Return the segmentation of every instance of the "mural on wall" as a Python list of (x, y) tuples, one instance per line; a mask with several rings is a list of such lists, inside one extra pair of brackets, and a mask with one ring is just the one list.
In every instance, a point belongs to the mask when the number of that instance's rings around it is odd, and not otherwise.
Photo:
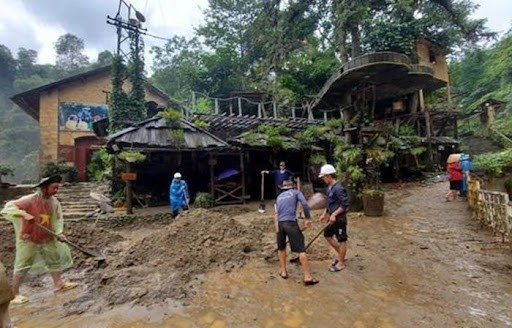
[(61, 130), (74, 131), (93, 131), (92, 127), (92, 123), (107, 117), (108, 115), (108, 106), (105, 104), (92, 104), (68, 102), (61, 102), (59, 105), (59, 126)]

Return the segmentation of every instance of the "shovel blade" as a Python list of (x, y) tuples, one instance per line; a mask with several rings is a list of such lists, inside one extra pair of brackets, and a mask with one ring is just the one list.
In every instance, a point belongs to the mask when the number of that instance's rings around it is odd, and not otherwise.
[(261, 204), (260, 205), (258, 211), (260, 213), (264, 213), (265, 211), (265, 204), (263, 203)]

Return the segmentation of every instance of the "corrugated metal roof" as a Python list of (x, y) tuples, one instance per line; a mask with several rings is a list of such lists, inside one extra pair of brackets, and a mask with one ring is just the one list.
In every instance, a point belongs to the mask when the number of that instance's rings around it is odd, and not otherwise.
[[(225, 141), (185, 120), (182, 119), (179, 123), (172, 123), (168, 122), (163, 118), (156, 116), (156, 117), (143, 121), (134, 126), (122, 130), (109, 136), (107, 145), (122, 144), (140, 147), (174, 149), (179, 150), (209, 148), (224, 148), (231, 147)], [(183, 129), (183, 138), (182, 143), (177, 142), (169, 135), (169, 131)]]

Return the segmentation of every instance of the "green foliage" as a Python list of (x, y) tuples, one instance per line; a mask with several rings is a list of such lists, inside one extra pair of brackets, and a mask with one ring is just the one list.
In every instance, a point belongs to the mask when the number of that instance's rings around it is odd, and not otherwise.
[(181, 121), (182, 117), (182, 116), (181, 112), (175, 109), (169, 108), (161, 112), (161, 115), (167, 122), (172, 123), (177, 123)]
[(78, 172), (75, 166), (69, 165), (63, 160), (60, 160), (56, 162), (50, 162), (44, 165), (41, 170), (41, 176), (46, 177), (56, 175), (61, 175), (65, 181), (67, 179), (72, 182), (76, 181), (78, 177)]
[(98, 182), (102, 181), (105, 175), (111, 175), (112, 173), (113, 160), (113, 156), (106, 151), (106, 150), (103, 146), (102, 148), (94, 152), (87, 166), (88, 178), (94, 181)]
[(57, 66), (67, 72), (72, 73), (77, 73), (79, 69), (83, 68), (89, 64), (88, 57), (83, 53), (85, 49), (84, 42), (81, 38), (69, 33), (67, 33), (59, 37), (55, 45), (55, 49), (57, 56)]
[(504, 169), (512, 167), (512, 147), (506, 150), (498, 153), (488, 153), (475, 156), (473, 163), (475, 169), (479, 169), (484, 171), (488, 175), (494, 177), (498, 177), (502, 176)]
[(309, 163), (313, 165), (322, 165), (327, 163), (327, 161), (325, 155), (321, 153), (315, 153), (311, 155), (309, 159)]
[(2, 181), (2, 176), (13, 175), (14, 175), (15, 168), (12, 166), (2, 162), (0, 162), (0, 184)]
[(422, 146), (420, 146), (416, 147), (410, 148), (410, 152), (413, 156), (417, 156), (422, 154), (427, 151), (427, 148)]
[(213, 203), (213, 201), (212, 197), (210, 193), (200, 192), (199, 192), (195, 195), (194, 202), (194, 206), (200, 208), (208, 208), (212, 207)]
[(130, 55), (128, 69), (129, 77), (132, 87), (129, 93), (130, 115), (130, 119), (136, 122), (140, 121), (146, 118), (145, 101), (145, 93), (144, 86), (145, 82), (144, 71), (144, 44), (143, 39), (138, 32), (133, 31), (129, 31), (128, 34), (130, 41)]
[(176, 129), (172, 129), (168, 131), (168, 135), (171, 140), (177, 148), (178, 148), (182, 147), (185, 143), (184, 130), (180, 128)]
[(137, 151), (123, 151), (118, 155), (118, 159), (119, 158), (122, 160), (133, 163), (142, 162), (146, 160), (147, 156)]
[(199, 119), (195, 119), (192, 123), (199, 127), (206, 130), (210, 127), (209, 123), (203, 120)]

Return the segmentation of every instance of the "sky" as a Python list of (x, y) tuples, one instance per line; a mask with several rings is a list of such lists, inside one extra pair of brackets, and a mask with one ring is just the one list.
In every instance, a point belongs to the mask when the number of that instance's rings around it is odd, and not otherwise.
[[(60, 35), (71, 33), (83, 39), (86, 47), (86, 53), (91, 60), (95, 60), (99, 51), (108, 50), (115, 52), (116, 35), (114, 26), (106, 24), (107, 15), (113, 17), (117, 12), (120, 0), (0, 0), (0, 44), (6, 45), (15, 55), (18, 48), (22, 47), (38, 51), (38, 62), (42, 64), (55, 64), (55, 58), (54, 45)], [(175, 35), (191, 37), (195, 28), (202, 23), (202, 11), (208, 6), (208, 0), (121, 0), (126, 4), (130, 4), (146, 17), (146, 23), (142, 26), (148, 29), (148, 33), (165, 38), (170, 38)], [(473, 17), (488, 19), (488, 25), (491, 30), (503, 33), (512, 28), (512, 0), (472, 0), (481, 6)], [(152, 46), (163, 46), (167, 41), (146, 36), (144, 40), (147, 52)], [(122, 16), (127, 12), (123, 11)]]

